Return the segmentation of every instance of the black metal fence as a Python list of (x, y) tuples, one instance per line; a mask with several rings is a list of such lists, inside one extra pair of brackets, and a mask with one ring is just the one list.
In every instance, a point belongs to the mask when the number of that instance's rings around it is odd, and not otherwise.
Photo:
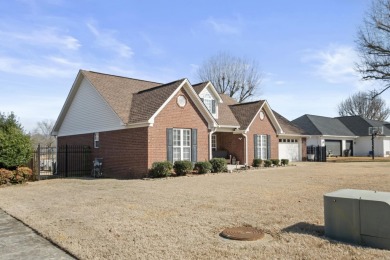
[(326, 146), (307, 146), (307, 157), (308, 161), (325, 162), (326, 162)]
[(65, 146), (53, 147), (43, 147), (39, 146), (34, 152), (30, 167), (38, 179), (47, 178), (52, 178), (79, 177), (90, 176), (92, 168), (91, 149), (89, 146), (72, 145), (63, 145)]

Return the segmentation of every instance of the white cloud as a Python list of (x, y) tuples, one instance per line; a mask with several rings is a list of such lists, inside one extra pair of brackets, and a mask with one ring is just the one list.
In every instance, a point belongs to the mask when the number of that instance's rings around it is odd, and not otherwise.
[(37, 46), (41, 48), (54, 48), (59, 49), (78, 50), (81, 45), (79, 41), (75, 38), (69, 35), (61, 34), (58, 29), (54, 28), (46, 28), (29, 31), (19, 31), (15, 27), (12, 31), (0, 30), (0, 38), (4, 39), (0, 43), (0, 45), (5, 45), (12, 48), (15, 45), (28, 45)]
[(233, 34), (235, 35), (240, 33), (241, 32), (239, 24), (240, 25), (241, 24), (240, 19), (235, 18), (237, 19), (226, 20), (216, 19), (212, 17), (211, 17), (204, 21), (206, 25), (211, 27), (216, 33), (223, 34)]
[(87, 26), (92, 33), (96, 38), (98, 44), (102, 47), (117, 53), (117, 54), (122, 57), (127, 58), (133, 57), (134, 53), (131, 48), (127, 45), (118, 40), (113, 36), (114, 32), (105, 30), (98, 30), (98, 29), (94, 24), (93, 26), (93, 22), (88, 22)]
[(5, 56), (0, 56), (0, 72), (10, 73), (15, 74), (41, 78), (60, 77), (73, 77), (75, 72), (81, 65), (78, 63), (71, 62), (65, 59), (56, 57), (49, 57), (43, 60), (32, 62), (29, 60), (7, 57)]
[(327, 49), (314, 51), (312, 50), (306, 51), (302, 59), (303, 62), (312, 64), (314, 69), (314, 75), (318, 76), (322, 78), (328, 82), (334, 84), (347, 84), (355, 86), (358, 90), (362, 90), (368, 88), (369, 83), (361, 81), (359, 73), (355, 69), (355, 64), (358, 60), (358, 56), (355, 50), (351, 46), (331, 45)]

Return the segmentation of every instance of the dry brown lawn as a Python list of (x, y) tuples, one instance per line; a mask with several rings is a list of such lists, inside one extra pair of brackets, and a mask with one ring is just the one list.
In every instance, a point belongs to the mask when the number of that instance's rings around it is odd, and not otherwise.
[[(295, 166), (256, 170), (238, 173), (210, 174), (199, 176), (149, 180), (79, 179), (63, 179), (40, 181), (21, 186), (0, 188), (0, 207), (12, 215), (22, 220), (42, 234), (81, 259), (390, 259), (390, 251), (357, 246), (327, 239), (324, 235), (323, 194), (343, 188), (367, 189), (390, 192), (390, 162), (370, 163), (300, 163)], [(226, 227), (232, 227), (246, 225), (262, 229), (267, 233), (264, 239), (250, 242), (228, 240), (220, 237), (219, 233)]]

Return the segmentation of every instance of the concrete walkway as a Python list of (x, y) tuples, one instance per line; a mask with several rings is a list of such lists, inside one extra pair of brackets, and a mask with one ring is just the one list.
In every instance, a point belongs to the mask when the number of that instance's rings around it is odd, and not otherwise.
[(30, 228), (26, 226), (21, 222), (12, 217), (2, 210), (0, 209), (0, 260), (19, 259), (74, 259), (74, 258), (51, 243), (39, 235)]

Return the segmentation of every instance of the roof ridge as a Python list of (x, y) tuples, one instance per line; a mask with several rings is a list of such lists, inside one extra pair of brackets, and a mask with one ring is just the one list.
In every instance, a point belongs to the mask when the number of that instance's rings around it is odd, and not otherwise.
[(237, 106), (251, 104), (262, 102), (266, 101), (264, 100), (258, 100), (256, 101), (247, 102), (243, 103), (239, 103), (230, 105), (228, 106)]
[(161, 84), (163, 83), (159, 82), (158, 82), (146, 80), (133, 78), (122, 76), (116, 75), (105, 73), (93, 71), (87, 70), (82, 70), (81, 68), (81, 71), (89, 72), (97, 74), (99, 74), (103, 75), (116, 77), (121, 78), (134, 80), (139, 81), (152, 83)]
[[(306, 114), (307, 115), (303, 115), (307, 117), (310, 123), (311, 125), (312, 123), (312, 125), (319, 133), (323, 134), (322, 131), (320, 131), (316, 125), (317, 124), (314, 124), (309, 116), (314, 116), (316, 115), (312, 115)], [(318, 117), (322, 117), (326, 118), (325, 117), (326, 116), (320, 116)], [(327, 118), (328, 118), (330, 117), (326, 117)]]
[(212, 82), (210, 81), (203, 81), (205, 82), (200, 82), (192, 85), (193, 87), (196, 86), (203, 84), (207, 84)]
[(159, 88), (166, 87), (166, 86), (174, 84), (178, 82), (186, 80), (186, 78), (182, 78), (182, 79), (177, 80), (167, 83), (160, 85), (150, 88), (140, 91), (135, 94), (139, 94), (144, 93), (146, 92), (155, 90)]

